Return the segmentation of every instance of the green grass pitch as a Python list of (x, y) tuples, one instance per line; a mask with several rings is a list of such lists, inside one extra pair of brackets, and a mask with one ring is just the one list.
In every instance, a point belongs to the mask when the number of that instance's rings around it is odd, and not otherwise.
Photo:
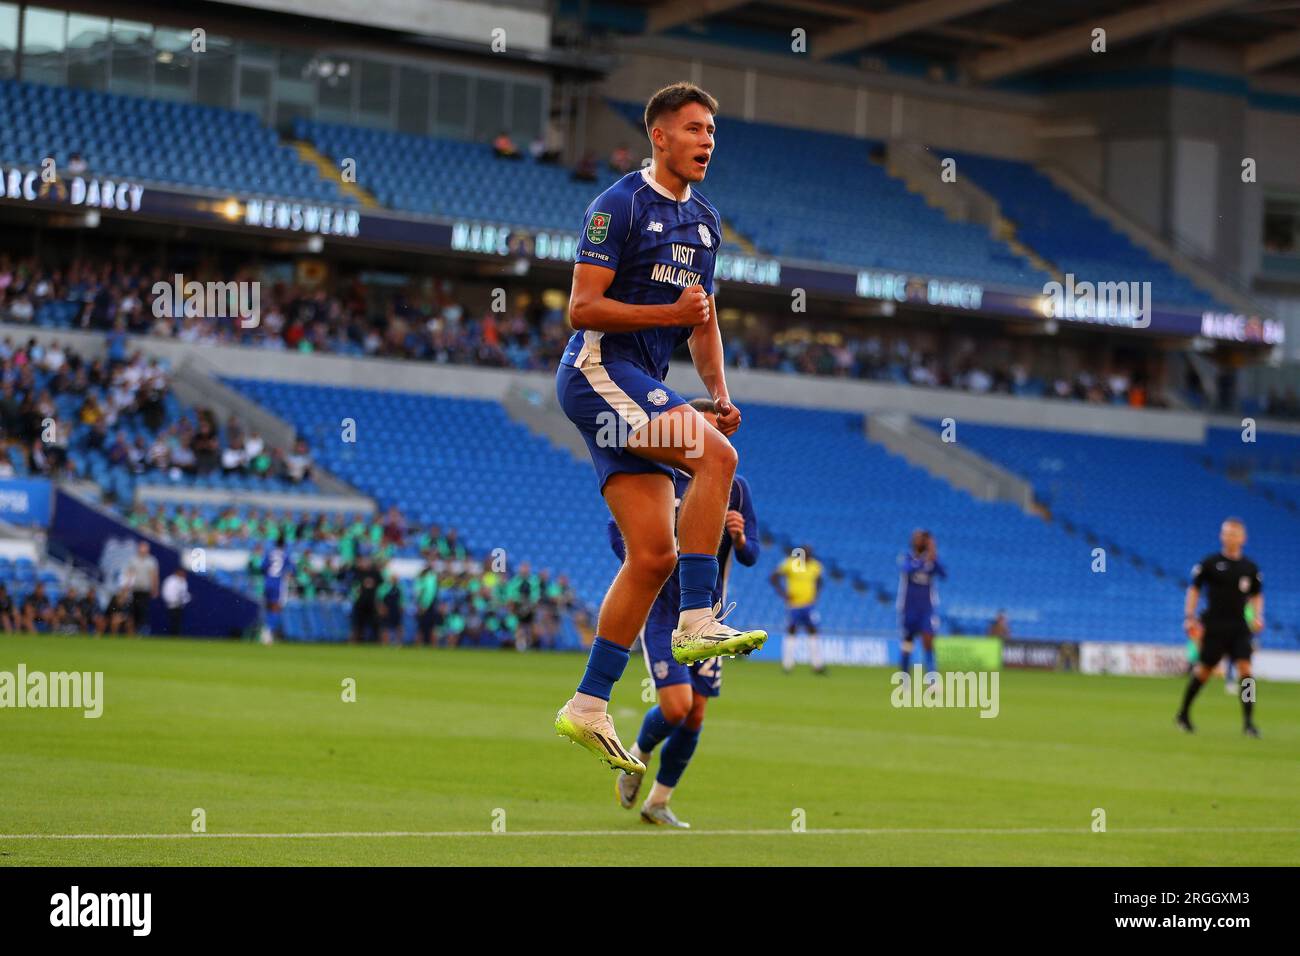
[[(265, 864), (346, 865), (541, 864), (1184, 865), (1295, 864), (1300, 853), (1300, 686), (1262, 683), (1256, 712), (1263, 740), (1242, 738), (1238, 705), (1215, 680), (1196, 702), (1197, 736), (1184, 737), (1171, 725), (1183, 680), (1003, 672), (999, 717), (982, 720), (976, 711), (894, 709), (887, 670), (838, 668), (827, 679), (749, 661), (728, 661), (723, 698), (714, 702), (694, 761), (673, 798), (675, 810), (696, 829), (686, 834), (647, 826), (614, 802), (614, 774), (552, 731), (552, 717), (581, 674), (581, 656), (382, 648), (49, 637), (0, 637), (0, 671), (103, 671), (105, 713), (97, 720), (70, 710), (0, 709), (0, 863), (8, 865)], [(623, 739), (630, 743), (640, 723), (642, 665), (634, 658), (611, 706)], [(193, 809), (205, 811), (207, 836), (190, 836)], [(342, 701), (344, 679), (356, 680), (356, 702)], [(1095, 808), (1105, 811), (1106, 832), (1092, 832)], [(807, 832), (793, 832), (799, 810)]]

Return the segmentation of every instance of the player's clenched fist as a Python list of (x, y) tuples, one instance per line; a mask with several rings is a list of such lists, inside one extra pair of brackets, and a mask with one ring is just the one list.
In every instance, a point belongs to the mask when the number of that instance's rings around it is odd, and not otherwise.
[(692, 327), (705, 324), (710, 319), (710, 308), (707, 294), (701, 285), (695, 284), (684, 289), (675, 304), (672, 324), (682, 326)]
[(738, 429), (741, 419), (740, 411), (730, 401), (727, 396), (719, 396), (714, 399), (716, 412), (716, 426), (723, 435), (730, 436)]

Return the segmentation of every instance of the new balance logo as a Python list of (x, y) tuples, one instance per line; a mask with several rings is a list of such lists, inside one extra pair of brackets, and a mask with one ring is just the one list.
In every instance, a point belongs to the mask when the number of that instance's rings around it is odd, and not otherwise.
[(647, 226), (647, 231), (662, 233), (663, 229), (663, 223), (651, 221)]

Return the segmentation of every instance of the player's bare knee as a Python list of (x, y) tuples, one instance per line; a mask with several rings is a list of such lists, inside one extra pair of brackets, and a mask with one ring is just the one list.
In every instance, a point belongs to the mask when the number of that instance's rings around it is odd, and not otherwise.
[(717, 440), (712, 443), (713, 452), (712, 457), (714, 466), (720, 470), (730, 475), (734, 475), (738, 464), (738, 454), (734, 446), (724, 436), (719, 436)]
[[(681, 725), (689, 717), (691, 710), (689, 699), (675, 693), (663, 693), (660, 699), (659, 707), (664, 720), (669, 724), (675, 727)], [(684, 687), (687, 685), (674, 685)]]
[(661, 584), (669, 578), (676, 566), (677, 560), (676, 551), (670, 546), (665, 547), (641, 548), (628, 552), (627, 562), (631, 569), (648, 580), (653, 580)]
[(736, 472), (738, 457), (736, 450), (723, 436), (717, 436), (717, 440), (710, 441), (701, 455), (686, 460), (684, 467), (695, 479), (707, 475), (707, 480), (722, 483), (732, 480)]

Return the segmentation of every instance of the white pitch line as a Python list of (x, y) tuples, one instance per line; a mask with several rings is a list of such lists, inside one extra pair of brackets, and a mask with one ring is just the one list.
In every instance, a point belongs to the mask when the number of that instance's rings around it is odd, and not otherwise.
[[(189, 833), (123, 834), (0, 834), (0, 840), (102, 840), (261, 839), (281, 840), (304, 839), (470, 838), (485, 837), (608, 837), (651, 836), (665, 831), (697, 836), (799, 836), (958, 835), (1080, 835), (1093, 833), (1089, 827), (1032, 827), (1028, 828), (846, 828), (814, 829), (798, 832), (786, 828), (664, 831), (657, 829), (595, 830), (532, 830), (497, 832), (486, 830), (464, 831), (362, 831), (275, 833)], [(1205, 833), (1222, 834), (1247, 833), (1300, 833), (1300, 827), (1134, 827), (1105, 831), (1112, 835)]]

